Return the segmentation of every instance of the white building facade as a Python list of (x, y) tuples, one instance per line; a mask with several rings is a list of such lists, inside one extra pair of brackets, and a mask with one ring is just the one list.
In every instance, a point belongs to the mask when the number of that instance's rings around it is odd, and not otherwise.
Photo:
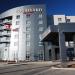
[(44, 54), (43, 44), (44, 43), (40, 42), (41, 37), (40, 37), (43, 32), (47, 27), (46, 16), (46, 12), (45, 5), (27, 5), (25, 6), (17, 7), (9, 10), (1, 14), (0, 15), (0, 59), (3, 60), (7, 60), (11, 61), (20, 60), (22, 61), (27, 60), (43, 60)]
[(75, 16), (71, 16), (59, 15), (54, 15), (52, 16), (53, 20), (53, 24), (56, 25), (58, 25), (60, 23), (75, 23)]

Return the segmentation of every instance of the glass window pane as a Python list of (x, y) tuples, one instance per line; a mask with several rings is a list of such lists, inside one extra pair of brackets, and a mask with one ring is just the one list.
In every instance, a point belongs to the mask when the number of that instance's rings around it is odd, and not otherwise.
[(44, 28), (43, 27), (39, 27), (39, 31), (43, 31)]
[(20, 21), (16, 21), (16, 25), (19, 25)]
[(18, 15), (17, 14), (16, 19), (20, 19), (20, 15)]
[(43, 20), (39, 20), (39, 24), (43, 24)]

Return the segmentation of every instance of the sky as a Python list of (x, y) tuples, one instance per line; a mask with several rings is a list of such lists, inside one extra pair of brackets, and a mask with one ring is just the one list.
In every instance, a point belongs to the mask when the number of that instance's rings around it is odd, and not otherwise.
[(0, 0), (0, 13), (1, 13), (9, 9), (16, 7), (25, 5), (38, 4), (45, 4), (46, 6), (47, 13), (48, 15), (59, 14), (71, 15), (75, 15), (75, 0)]

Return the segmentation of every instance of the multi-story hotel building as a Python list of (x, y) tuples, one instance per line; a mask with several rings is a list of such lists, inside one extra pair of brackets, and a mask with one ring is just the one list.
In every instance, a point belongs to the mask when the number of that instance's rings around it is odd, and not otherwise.
[(41, 37), (41, 35), (46, 28), (47, 27), (46, 16), (46, 10), (44, 5), (27, 5), (25, 6), (18, 7), (5, 11), (4, 13), (0, 14), (0, 60), (10, 60), (8, 61), (19, 60), (23, 61), (26, 60), (43, 60), (44, 54), (44, 50), (43, 52), (44, 48), (42, 42), (40, 41)]
[(63, 61), (67, 61), (69, 58), (69, 60), (73, 60), (74, 57), (75, 59), (75, 16), (71, 16), (59, 15), (54, 15), (47, 18), (49, 18), (48, 23), (49, 23), (48, 27), (49, 26), (42, 35), (41, 37), (41, 41), (43, 41), (45, 46), (44, 49), (45, 60), (58, 60), (59, 59)]

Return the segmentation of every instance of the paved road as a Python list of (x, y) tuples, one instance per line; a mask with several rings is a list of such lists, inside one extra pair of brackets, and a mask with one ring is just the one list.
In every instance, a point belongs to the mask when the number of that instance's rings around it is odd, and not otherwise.
[(43, 65), (45, 64), (38, 65), (40, 64), (24, 64), (22, 65), (16, 65), (3, 67), (0, 67), (0, 75), (15, 75), (13, 74), (18, 75), (34, 75), (45, 70), (49, 69), (50, 67), (50, 65), (45, 65), (47, 64)]
[[(53, 64), (46, 63), (48, 64), (44, 63), (42, 64), (34, 63), (30, 63), (28, 64), (29, 63), (25, 64), (15, 65), (10, 65), (4, 66), (3, 64), (3, 68), (1, 65), (0, 70), (0, 75), (75, 75), (75, 69), (64, 69), (52, 68), (51, 65)], [(6, 65), (6, 64), (5, 63), (5, 65)]]

